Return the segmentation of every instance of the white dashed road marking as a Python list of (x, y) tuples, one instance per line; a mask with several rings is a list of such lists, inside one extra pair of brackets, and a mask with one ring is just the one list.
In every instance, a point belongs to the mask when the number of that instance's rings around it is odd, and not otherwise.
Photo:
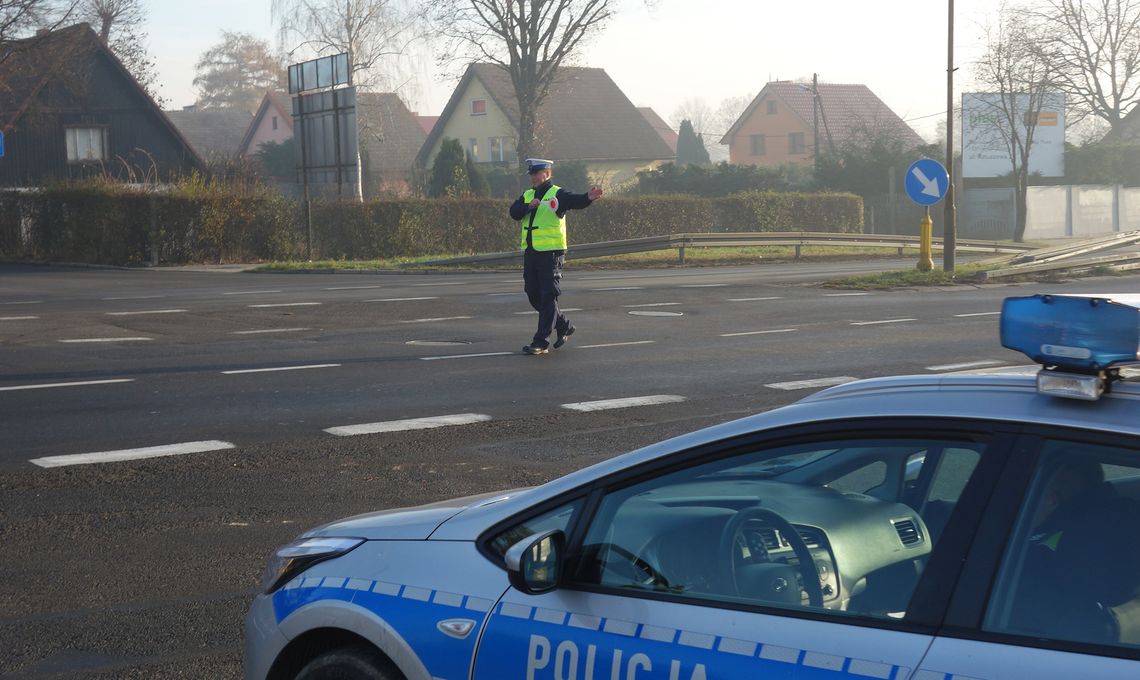
[(189, 311), (185, 309), (165, 309), (161, 310), (130, 311), (120, 312), (107, 312), (106, 315), (115, 316), (128, 316), (139, 315), (162, 314), (185, 313)]
[(660, 303), (650, 303), (627, 305), (623, 305), (624, 308), (635, 308), (652, 307), (675, 306), (681, 305), (683, 303), (675, 302), (662, 302)]
[(19, 305), (40, 304), (44, 301), (41, 300), (31, 300), (27, 301), (12, 301), (0, 303), (0, 305)]
[(728, 285), (723, 283), (718, 283), (716, 284), (683, 284), (679, 287), (686, 288), (703, 288), (720, 287), (724, 287)]
[(599, 348), (614, 347), (638, 345), (653, 344), (657, 341), (649, 340), (643, 341), (635, 341), (614, 343), (583, 345), (575, 345), (579, 349), (584, 349)]
[(769, 334), (774, 334), (794, 332), (798, 330), (794, 328), (788, 328), (784, 329), (778, 329), (731, 333), (721, 334), (721, 337), (732, 337), (745, 336)]
[(912, 318), (901, 318), (897, 319), (893, 319), (859, 322), (852, 322), (851, 325), (856, 326), (861, 326), (885, 324), (908, 322), (916, 321), (918, 319)]
[(474, 317), (469, 316), (455, 316), (451, 317), (426, 318), (410, 320), (403, 320), (398, 323), (423, 323), (456, 320), (466, 320)]
[(601, 288), (589, 289), (593, 292), (622, 291), (629, 290), (643, 290), (645, 287), (609, 287), (605, 288)]
[(973, 313), (961, 314), (953, 315), (957, 318), (977, 317), (986, 316), (1000, 315), (1002, 313), (999, 311), (992, 311), (994, 312)]
[(165, 298), (165, 295), (140, 295), (138, 296), (108, 297), (101, 299), (107, 301), (134, 300)]
[(147, 337), (119, 337), (115, 338), (96, 338), (74, 339), (62, 339), (58, 342), (65, 343), (93, 343), (116, 342), (128, 342), (151, 341), (155, 338)]
[(363, 302), (389, 302), (412, 301), (435, 300), (439, 297), (405, 297), (403, 298), (394, 298), (376, 299), (366, 300)]
[(482, 414), (466, 413), (441, 416), (353, 425), (329, 428), (323, 431), (338, 436), (349, 436), (434, 428), (469, 424), (491, 420), (491, 416)]
[(0, 391), (13, 391), (65, 387), (100, 385), (133, 382), (135, 379), (112, 379), (108, 380), (90, 381), (24, 385), (0, 387)]
[(729, 302), (741, 302), (762, 301), (779, 300), (783, 298), (779, 297), (752, 297), (750, 298), (740, 298), (728, 299)]
[(505, 356), (514, 354), (514, 352), (492, 352), (488, 353), (479, 353), (451, 355), (424, 357), (420, 357), (421, 360), (429, 361), (467, 358), (499, 356)]
[(983, 360), (979, 361), (930, 366), (926, 367), (926, 370), (937, 372), (946, 371), (966, 370), (967, 369), (1002, 365), (1006, 362), (991, 360)]
[(864, 292), (858, 292), (856, 293), (845, 293), (825, 294), (824, 297), (839, 297), (862, 296), (867, 296), (871, 294)]
[(30, 462), (41, 467), (48, 468), (76, 465), (115, 462), (225, 450), (236, 448), (233, 444), (225, 441), (211, 440), (123, 450), (46, 457), (29, 460)]
[(664, 404), (669, 403), (676, 403), (686, 401), (685, 397), (678, 395), (650, 395), (648, 396), (592, 401), (562, 404), (562, 408), (585, 412)]
[(443, 282), (441, 283), (430, 283), (412, 284), (416, 287), (425, 287), (444, 286), (463, 285), (467, 285), (468, 282)]
[(515, 291), (511, 292), (506, 292), (490, 293), (485, 295), (495, 297), (500, 296), (510, 296), (525, 295), (525, 291)]
[(223, 295), (245, 295), (264, 294), (281, 293), (281, 290), (253, 290), (249, 291), (242, 291), (224, 292)]
[(684, 312), (658, 311), (646, 311), (634, 310), (627, 313), (630, 315), (639, 316), (662, 317), (676, 317), (683, 316)]
[(236, 331), (232, 332), (232, 334), (246, 335), (278, 333), (307, 331), (312, 329), (305, 327), (299, 327), (297, 328), (287, 328), (267, 329)]
[(255, 369), (249, 369), (222, 371), (221, 373), (225, 375), (285, 371), (311, 369), (338, 367), (342, 365), (338, 363), (331, 363), (329, 364), (322, 364), (278, 367)]
[(782, 390), (794, 390), (812, 388), (818, 388), (844, 384), (850, 382), (857, 380), (857, 378), (846, 376), (833, 377), (795, 381), (766, 384), (765, 386), (770, 388)]
[(8, 321), (31, 320), (35, 320), (41, 318), (37, 316), (8, 316), (6, 317), (0, 317), (0, 321)]
[(352, 286), (330, 287), (325, 288), (325, 290), (335, 291), (348, 290), (375, 289), (380, 288), (380, 285), (364, 285), (360, 286)]
[(318, 306), (323, 303), (317, 302), (297, 302), (295, 303), (280, 303), (258, 304), (249, 305), (250, 308), (266, 308), (287, 307), (310, 306)]

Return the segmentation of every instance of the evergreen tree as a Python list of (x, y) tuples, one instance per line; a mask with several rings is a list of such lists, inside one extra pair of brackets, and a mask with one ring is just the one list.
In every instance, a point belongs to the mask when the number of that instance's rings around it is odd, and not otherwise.
[(466, 155), (458, 139), (450, 138), (444, 138), (441, 144), (440, 150), (433, 163), (428, 186), (428, 194), (433, 197), (462, 195), (470, 192), (470, 183), (466, 167)]
[(466, 164), (466, 170), (469, 182), (469, 186), (471, 194), (482, 197), (486, 197), (490, 195), (490, 186), (486, 177), (479, 169), (473, 158), (468, 154)]
[(677, 158), (676, 162), (677, 166), (694, 165), (705, 167), (710, 166), (710, 158), (702, 140), (694, 131), (691, 120), (685, 119), (681, 123), (678, 135), (677, 148)]

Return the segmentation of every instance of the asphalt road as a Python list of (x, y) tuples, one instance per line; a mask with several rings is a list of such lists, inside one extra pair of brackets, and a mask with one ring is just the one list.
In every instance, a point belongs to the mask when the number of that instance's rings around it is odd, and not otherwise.
[[(579, 330), (565, 348), (537, 358), (518, 353), (534, 330), (518, 273), (271, 275), (155, 270), (136, 271), (0, 266), (0, 546), (0, 674), (4, 677), (239, 678), (242, 620), (268, 552), (307, 527), (349, 514), (534, 483), (656, 440), (790, 402), (821, 385), (866, 377), (1025, 362), (997, 343), (997, 311), (1004, 296), (1039, 292), (1140, 292), (1140, 277), (1085, 280), (1062, 285), (995, 285), (855, 294), (814, 284), (834, 275), (912, 266), (913, 261), (870, 261), (608, 272), (568, 270), (562, 302)], [(336, 436), (356, 426), (465, 414), (475, 423), (430, 429)], [(210, 441), (217, 450), (115, 462), (159, 446)], [(567, 404), (651, 396), (664, 403), (580, 412)]]

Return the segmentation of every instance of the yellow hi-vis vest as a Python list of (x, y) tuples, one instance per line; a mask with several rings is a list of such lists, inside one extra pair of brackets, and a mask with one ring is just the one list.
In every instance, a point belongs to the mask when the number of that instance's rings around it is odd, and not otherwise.
[[(531, 243), (534, 250), (539, 251), (566, 250), (567, 246), (566, 224), (564, 217), (559, 217), (557, 213), (558, 205), (556, 195), (560, 188), (553, 184), (543, 197), (541, 202), (532, 217), (525, 217), (522, 221), (522, 228), (520, 242), (520, 249), (526, 250), (527, 240), (527, 231), (532, 230)], [(529, 204), (533, 200), (535, 193), (533, 188), (523, 193), (523, 202)]]

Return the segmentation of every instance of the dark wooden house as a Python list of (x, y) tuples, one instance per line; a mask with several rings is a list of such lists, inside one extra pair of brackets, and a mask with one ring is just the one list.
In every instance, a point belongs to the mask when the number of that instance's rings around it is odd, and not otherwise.
[(0, 128), (5, 134), (5, 154), (0, 159), (0, 186), (38, 186), (53, 180), (106, 176), (127, 182), (158, 182), (204, 167), (202, 159), (141, 86), (87, 24), (80, 24), (17, 41), (0, 43)]

